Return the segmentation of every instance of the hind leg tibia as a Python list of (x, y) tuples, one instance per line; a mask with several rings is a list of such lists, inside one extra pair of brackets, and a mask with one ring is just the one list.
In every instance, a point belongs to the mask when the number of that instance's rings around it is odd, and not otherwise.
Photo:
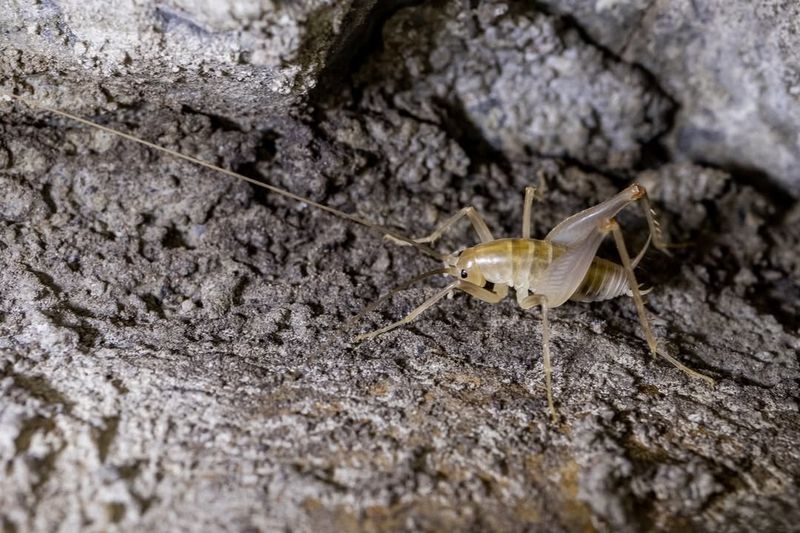
[(704, 380), (713, 386), (715, 383), (713, 379), (684, 365), (660, 348), (653, 333), (649, 318), (645, 309), (641, 292), (638, 285), (620, 227), (616, 220), (612, 219), (607, 222), (605, 230), (612, 232), (626, 275), (631, 295), (634, 301), (640, 323), (651, 354), (660, 356), (691, 377)]

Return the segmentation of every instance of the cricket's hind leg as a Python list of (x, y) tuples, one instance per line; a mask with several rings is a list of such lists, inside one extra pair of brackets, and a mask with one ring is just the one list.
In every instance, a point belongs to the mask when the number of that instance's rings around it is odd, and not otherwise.
[(531, 234), (532, 204), (536, 196), (537, 191), (536, 187), (528, 186), (525, 189), (523, 208), (523, 213), (522, 236), (523, 239), (529, 239)]
[(644, 307), (642, 296), (624, 240), (620, 227), (616, 220), (612, 218), (606, 224), (603, 230), (612, 233), (626, 274), (630, 292), (633, 298), (641, 326), (647, 343), (652, 355), (658, 354), (691, 377), (704, 380), (714, 387), (715, 382), (712, 378), (690, 368), (684, 365), (665, 351), (659, 348), (651, 327), (649, 318)]
[(654, 247), (668, 254), (667, 249), (669, 245), (663, 238), (659, 224), (649, 202), (646, 189), (638, 183), (633, 183), (610, 199), (584, 210), (569, 217), (560, 223), (544, 238), (549, 242), (566, 246), (571, 246), (593, 234), (604, 222), (613, 218), (623, 209), (634, 202), (639, 204), (646, 219), (649, 230), (648, 240), (642, 251), (633, 262), (635, 266), (644, 254), (651, 241)]
[[(646, 219), (649, 228), (648, 245), (651, 238), (654, 247), (667, 255), (672, 255), (668, 250), (670, 244), (666, 242), (661, 231), (661, 227), (655, 215), (655, 211), (651, 207), (647, 193), (643, 186), (639, 185), (639, 189), (642, 191), (637, 200)], [(643, 254), (642, 252), (634, 262), (634, 269)]]

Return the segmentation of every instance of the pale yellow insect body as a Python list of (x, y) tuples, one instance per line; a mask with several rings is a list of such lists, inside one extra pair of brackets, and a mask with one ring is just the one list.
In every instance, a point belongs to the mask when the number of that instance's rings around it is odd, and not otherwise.
[[(467, 274), (467, 281), (482, 286), (487, 282), (496, 285), (505, 285), (517, 289), (517, 294), (524, 294), (531, 287), (536, 286), (552, 263), (566, 251), (566, 247), (554, 244), (544, 240), (513, 238), (506, 238), (480, 244), (465, 250), (461, 253), (455, 266), (460, 274), (463, 269)], [(569, 298), (574, 301), (590, 302), (607, 300), (630, 293), (623, 265), (595, 256), (580, 286)]]

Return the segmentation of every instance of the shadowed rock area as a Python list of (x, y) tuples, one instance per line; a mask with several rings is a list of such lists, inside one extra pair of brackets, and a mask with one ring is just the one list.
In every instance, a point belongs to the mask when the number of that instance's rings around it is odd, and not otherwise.
[[(638, 181), (647, 187), (668, 239), (677, 245), (670, 256), (651, 250), (637, 271), (656, 333), (670, 354), (718, 381), (714, 389), (648, 354), (630, 298), (590, 304), (569, 302), (550, 312), (558, 425), (549, 421), (543, 384), (540, 312), (519, 310), (512, 298), (493, 306), (456, 294), (407, 326), (360, 344), (352, 336), (399, 319), (445, 283), (440, 276), (398, 294), (350, 331), (346, 321), (390, 288), (438, 265), (411, 249), (383, 242), (380, 233), (142, 146), (17, 103), (0, 102), (0, 514), (4, 530), (515, 531), (791, 531), (800, 519), (800, 416), (798, 412), (800, 373), (800, 206), (785, 144), (763, 142), (743, 151), (746, 138), (774, 125), (718, 123), (729, 135), (686, 135), (701, 109), (722, 110), (695, 69), (710, 52), (657, 32), (659, 47), (683, 53), (685, 70), (657, 68), (676, 57), (656, 54), (639, 28), (654, 16), (696, 29), (698, 20), (679, 3), (595, 2), (595, 11), (568, 1), (308, 2), (235, 2), (222, 11), (216, 2), (121, 2), (115, 10), (88, 1), (14, 5), (0, 13), (0, 93), (19, 93), (413, 235), (425, 235), (461, 207), (474, 204), (497, 237), (520, 235), (523, 187), (542, 184), (544, 198), (533, 205), (534, 236), (543, 237), (556, 223)], [(760, 78), (782, 115), (782, 139), (796, 138), (793, 96), (772, 80)], [(762, 54), (755, 39), (731, 26), (711, 25), (708, 44), (731, 54), (725, 42)], [(631, 251), (645, 244), (647, 225), (636, 208), (619, 217)], [(436, 245), (452, 251), (475, 243), (466, 222)], [(752, 93), (740, 93), (743, 109), (766, 108)], [(738, 69), (721, 61), (718, 71), (735, 78)], [(792, 6), (773, 13), (796, 23)], [(600, 255), (617, 260), (610, 241)]]

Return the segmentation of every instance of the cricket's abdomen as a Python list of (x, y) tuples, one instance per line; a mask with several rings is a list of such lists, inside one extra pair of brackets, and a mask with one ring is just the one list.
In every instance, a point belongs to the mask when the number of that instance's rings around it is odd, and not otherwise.
[(581, 284), (569, 299), (584, 302), (601, 301), (628, 294), (629, 288), (624, 269), (621, 265), (601, 258), (595, 258)]
[[(567, 248), (546, 241), (531, 239), (499, 239), (467, 249), (464, 253), (472, 254), (475, 262), (486, 280), (495, 284), (503, 284), (520, 289), (534, 289), (546, 270)], [(628, 290), (626, 277), (622, 265), (600, 258), (595, 258), (582, 282), (569, 299), (586, 302), (605, 300), (626, 294)]]

